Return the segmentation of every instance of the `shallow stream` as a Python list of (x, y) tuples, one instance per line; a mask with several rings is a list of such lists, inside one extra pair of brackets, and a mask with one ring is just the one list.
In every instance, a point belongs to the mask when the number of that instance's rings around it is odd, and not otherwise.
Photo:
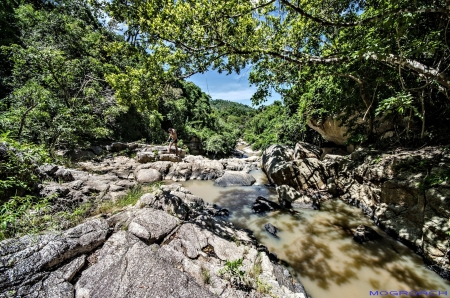
[[(443, 280), (437, 274), (426, 268), (421, 258), (408, 248), (388, 236), (363, 215), (361, 210), (347, 205), (337, 199), (323, 203), (321, 211), (305, 210), (295, 216), (286, 212), (274, 212), (263, 215), (254, 214), (251, 209), (252, 204), (259, 195), (277, 202), (276, 189), (266, 187), (267, 179), (261, 169), (250, 173), (258, 180), (252, 187), (222, 187), (214, 186), (212, 181), (189, 180), (183, 183), (193, 194), (230, 211), (230, 221), (239, 227), (252, 230), (257, 239), (280, 258), (290, 265), (292, 273), (296, 274), (308, 293), (314, 298), (329, 297), (342, 297), (353, 298), (372, 297), (369, 291), (397, 291), (428, 290), (447, 291), (450, 296), (450, 283)], [(353, 241), (351, 230), (361, 224), (372, 227), (382, 236), (381, 240), (360, 244)], [(265, 231), (264, 225), (269, 222), (280, 230), (277, 239)]]

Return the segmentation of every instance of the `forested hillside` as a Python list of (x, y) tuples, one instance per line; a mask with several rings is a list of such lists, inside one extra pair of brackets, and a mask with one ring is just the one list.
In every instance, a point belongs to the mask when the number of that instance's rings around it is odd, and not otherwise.
[[(389, 146), (419, 147), (426, 144), (447, 144), (450, 137), (448, 127), (450, 120), (448, 90), (450, 86), (449, 10), (447, 1), (312, 1), (295, 3), (287, 0), (243, 1), (139, 2), (80, 0), (45, 1), (40, 0), (3, 0), (0, 5), (0, 127), (2, 147), (1, 156), (0, 193), (3, 199), (28, 195), (37, 179), (30, 164), (56, 160), (56, 151), (85, 148), (114, 141), (140, 141), (155, 144), (166, 144), (168, 127), (177, 129), (181, 148), (187, 149), (183, 142), (199, 142), (203, 153), (213, 156), (225, 156), (233, 150), (238, 139), (242, 137), (256, 148), (265, 148), (275, 143), (292, 145), (301, 140), (319, 144), (324, 140), (308, 126), (320, 131), (333, 124), (336, 131), (341, 126), (345, 128), (340, 145)], [(259, 107), (274, 89), (282, 95), (281, 101), (254, 109), (246, 106), (221, 100), (213, 100), (197, 86), (184, 80), (194, 74), (213, 70), (227, 73), (238, 72), (251, 66), (250, 82), (259, 88), (251, 100)], [(28, 152), (9, 156), (7, 152)]]
[[(69, 0), (56, 3), (36, 1), (2, 1), (2, 44), (1, 102), (0, 111), (1, 115), (0, 128), (3, 132), (8, 132), (8, 137), (20, 141), (44, 145), (52, 151), (56, 148), (68, 149), (91, 144), (103, 140), (120, 140), (129, 141), (144, 140), (151, 143), (160, 143), (165, 140), (167, 127), (177, 127), (182, 139), (200, 135), (204, 139), (215, 134), (219, 135), (228, 129), (213, 115), (209, 105), (209, 97), (197, 87), (165, 72), (162, 68), (154, 69), (153, 58), (146, 50), (147, 45), (131, 39), (131, 28), (123, 34), (118, 33), (116, 23), (112, 20), (106, 23), (106, 15), (99, 4), (75, 0)], [(158, 71), (158, 77), (153, 76)]]
[(172, 127), (177, 129), (181, 147), (193, 137), (200, 138), (206, 153), (224, 154), (233, 149), (240, 133), (235, 125), (222, 119), (218, 113), (210, 107), (210, 98), (192, 83), (186, 82), (174, 74), (165, 72), (162, 65), (155, 66), (154, 58), (147, 49), (151, 45), (134, 39), (132, 27), (124, 32), (120, 31), (116, 21), (107, 17), (104, 8), (100, 3), (81, 0), (67, 0), (56, 2), (27, 0), (21, 1), (8, 0), (1, 2), (0, 19), (0, 65), (0, 197), (2, 202), (14, 197), (4, 211), (18, 208), (24, 202), (34, 203), (33, 188), (40, 178), (36, 175), (35, 167), (44, 162), (67, 162), (54, 154), (58, 150), (78, 149), (114, 141), (139, 141), (156, 144), (164, 143), (167, 139), (167, 128)]
[(318, 128), (329, 118), (341, 119), (350, 130), (347, 141), (351, 143), (374, 143), (383, 136), (388, 125), (390, 133), (384, 137), (392, 137), (391, 142), (399, 146), (447, 142), (448, 132), (445, 128), (449, 123), (449, 61), (450, 56), (448, 24), (450, 14), (447, 1), (381, 1), (377, 0), (361, 1), (302, 1), (298, 2), (286, 0), (242, 1), (199, 0), (192, 2), (151, 3), (112, 1), (108, 8), (115, 18), (135, 28), (152, 43), (155, 59), (162, 57), (173, 71), (179, 70), (181, 76), (186, 76), (212, 68), (220, 72), (239, 72), (251, 64), (250, 82), (257, 85), (258, 90), (253, 97), (254, 103), (259, 104), (274, 90), (280, 93), (290, 113), (296, 113), (303, 125), (313, 119)]

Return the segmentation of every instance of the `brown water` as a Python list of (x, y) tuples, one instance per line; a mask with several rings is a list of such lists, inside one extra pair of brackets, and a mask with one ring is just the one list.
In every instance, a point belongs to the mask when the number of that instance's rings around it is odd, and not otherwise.
[[(252, 230), (257, 238), (281, 259), (286, 261), (305, 287), (308, 293), (314, 298), (329, 297), (345, 297), (352, 298), (371, 297), (369, 291), (384, 290), (390, 291), (433, 290), (447, 291), (450, 296), (450, 283), (445, 281), (425, 266), (421, 258), (408, 248), (389, 237), (364, 216), (361, 210), (347, 205), (336, 199), (323, 204), (321, 211), (305, 210), (295, 216), (285, 212), (273, 212), (266, 215), (252, 214), (251, 205), (259, 195), (276, 202), (277, 198), (275, 189), (263, 186), (267, 181), (265, 175), (259, 170), (251, 173), (257, 180), (256, 185), (249, 187), (215, 187), (212, 181), (191, 180), (182, 184), (194, 194), (231, 212), (230, 219), (236, 226)], [(361, 224), (372, 227), (383, 237), (380, 241), (366, 243), (362, 245), (353, 241), (351, 230)], [(277, 239), (264, 230), (264, 225), (269, 222), (280, 229)]]

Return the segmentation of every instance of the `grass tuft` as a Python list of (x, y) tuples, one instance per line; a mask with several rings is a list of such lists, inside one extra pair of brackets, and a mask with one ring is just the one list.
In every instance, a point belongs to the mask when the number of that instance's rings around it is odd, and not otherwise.
[(17, 196), (12, 197), (0, 207), (0, 241), (8, 238), (20, 236), (27, 234), (37, 234), (51, 230), (62, 230), (70, 228), (82, 222), (89, 217), (100, 214), (114, 213), (119, 211), (130, 205), (134, 205), (144, 193), (150, 192), (160, 187), (161, 183), (157, 183), (144, 187), (138, 186), (130, 189), (125, 196), (114, 201), (107, 201), (97, 205), (93, 201), (74, 207), (68, 207), (64, 210), (56, 212), (50, 203), (54, 198), (50, 197), (40, 198), (28, 195), (23, 197)]

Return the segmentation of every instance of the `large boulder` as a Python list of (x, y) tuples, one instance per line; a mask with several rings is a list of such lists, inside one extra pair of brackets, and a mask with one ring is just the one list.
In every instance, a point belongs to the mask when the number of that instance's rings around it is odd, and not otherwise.
[(362, 243), (375, 240), (381, 238), (381, 237), (376, 231), (369, 227), (367, 226), (361, 225), (356, 228), (356, 229), (354, 233), (353, 240), (359, 243)]
[(326, 184), (326, 178), (322, 163), (321, 161), (315, 158), (307, 158), (300, 160), (296, 160), (288, 162), (281, 162), (271, 168), (271, 171), (267, 173), (270, 181), (278, 185), (288, 185), (298, 190), (307, 189), (324, 189)]
[(194, 216), (203, 209), (204, 203), (202, 199), (193, 195), (185, 188), (178, 184), (164, 185), (157, 191), (151, 194), (144, 194), (135, 205), (140, 208), (145, 207), (150, 207), (158, 210), (162, 210), (177, 217), (182, 220), (186, 220), (189, 215)]
[(294, 159), (315, 158), (320, 158), (322, 151), (320, 148), (314, 145), (304, 142), (299, 142), (295, 145), (294, 152)]
[(278, 238), (277, 234), (279, 230), (279, 229), (270, 223), (268, 223), (264, 225), (265, 230), (272, 235), (277, 238)]
[(110, 149), (113, 152), (117, 152), (125, 150), (129, 148), (128, 144), (120, 142), (115, 142), (111, 144)]
[(157, 157), (158, 155), (154, 153), (156, 152), (138, 152), (136, 155), (136, 160), (140, 163), (144, 163), (153, 162), (157, 160)]
[(56, 165), (52, 164), (46, 164), (39, 166), (37, 170), (40, 175), (44, 177), (52, 177), (56, 172), (60, 168)]
[(348, 130), (346, 126), (342, 125), (342, 121), (335, 118), (329, 117), (323, 121), (319, 120), (309, 119), (307, 125), (322, 135), (325, 140), (335, 143), (337, 145), (346, 145), (349, 137)]
[(280, 209), (280, 205), (276, 203), (266, 199), (264, 197), (258, 196), (254, 203), (252, 205), (252, 211), (255, 213), (261, 213), (274, 211)]
[[(38, 289), (45, 292), (57, 291), (64, 292), (70, 291), (71, 284), (67, 283), (77, 269), (67, 270), (66, 275), (62, 274), (65, 279), (54, 276), (52, 278), (58, 279), (59, 283), (46, 281), (51, 275), (51, 271), (70, 259), (92, 251), (105, 242), (108, 232), (108, 225), (105, 219), (94, 219), (66, 231), (60, 234), (30, 235), (15, 239), (10, 239), (0, 242), (0, 279), (0, 292), (10, 291), (15, 292), (15, 296), (19, 297), (35, 295), (34, 291)], [(79, 269), (81, 261), (77, 261), (77, 265), (72, 266)], [(70, 297), (65, 294), (61, 297)], [(59, 297), (55, 293), (53, 297)], [(52, 290), (53, 287), (57, 288)]]
[[(128, 215), (126, 220), (122, 219), (124, 223), (123, 227), (127, 228), (129, 232), (136, 236), (148, 244), (159, 243), (173, 230), (177, 227), (179, 220), (165, 212), (160, 210), (156, 210), (148, 208), (144, 208), (130, 212), (124, 212)], [(116, 215), (113, 217), (118, 217), (121, 215)]]
[(224, 166), (221, 162), (214, 160), (210, 160), (203, 157), (199, 156), (194, 159), (191, 159), (192, 164), (191, 171), (191, 179), (206, 180), (213, 180), (223, 175), (224, 173)]
[(71, 171), (67, 169), (60, 167), (54, 174), (54, 178), (59, 181), (69, 182), (75, 180), (73, 176)]
[(151, 183), (155, 182), (160, 181), (162, 180), (162, 176), (160, 172), (158, 170), (154, 169), (142, 169), (137, 172), (136, 177), (137, 182), (142, 183)]
[(158, 161), (154, 162), (141, 164), (136, 167), (134, 171), (134, 176), (136, 177), (138, 172), (143, 169), (154, 169), (161, 173), (163, 179), (165, 179), (165, 178), (173, 164), (173, 162), (167, 161)]
[(280, 206), (287, 209), (292, 209), (296, 210), (301, 209), (312, 209), (316, 210), (320, 209), (320, 201), (321, 197), (316, 193), (309, 194), (305, 192), (300, 192), (293, 188), (287, 185), (281, 185), (276, 188), (277, 193)]
[(174, 154), (162, 154), (158, 155), (158, 160), (165, 161), (177, 162), (181, 162), (182, 161), (182, 157), (179, 156), (173, 153)]
[(263, 170), (270, 179), (270, 173), (272, 173), (275, 167), (281, 163), (291, 162), (294, 158), (294, 151), (291, 147), (287, 146), (279, 145), (271, 145), (270, 147), (266, 148), (262, 154), (261, 159), (261, 166)]
[(194, 166), (190, 163), (176, 163), (170, 168), (169, 172), (165, 178), (168, 180), (179, 181), (186, 181), (190, 179), (192, 174), (192, 166)]
[(223, 186), (221, 187), (232, 186), (250, 186), (256, 182), (256, 179), (251, 175), (244, 172), (231, 172), (227, 171), (223, 176), (215, 180), (214, 185)]
[(92, 298), (99, 297), (137, 297), (212, 297), (211, 293), (199, 285), (193, 278), (160, 259), (157, 254), (158, 246), (148, 246), (133, 235), (125, 231), (119, 231), (111, 236), (98, 253), (97, 262), (83, 272), (80, 278), (75, 285), (75, 297), (83, 298), (88, 297)]
[(320, 150), (311, 145), (309, 146), (305, 143), (298, 143), (296, 156), (303, 159), (295, 159), (295, 152), (291, 147), (278, 145), (272, 145), (264, 151), (261, 159), (262, 161), (262, 167), (270, 182), (279, 185), (288, 185), (298, 190), (305, 189), (324, 189), (326, 185), (326, 175), (321, 161), (317, 159)]

